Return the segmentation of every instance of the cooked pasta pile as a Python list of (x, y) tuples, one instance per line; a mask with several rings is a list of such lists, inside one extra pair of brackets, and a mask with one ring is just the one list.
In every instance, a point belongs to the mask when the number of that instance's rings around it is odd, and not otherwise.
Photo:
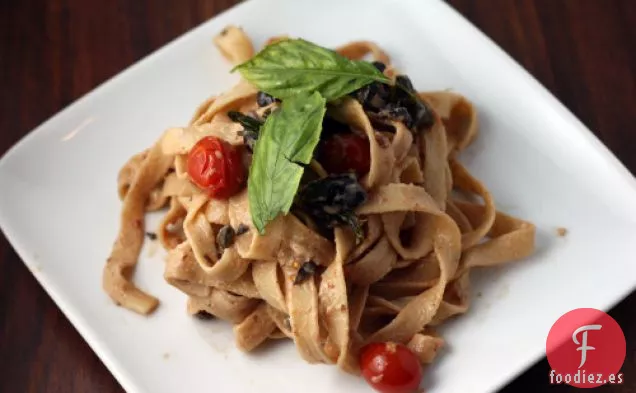
[[(444, 341), (434, 329), (450, 317), (466, 312), (469, 306), (470, 269), (498, 265), (529, 256), (534, 251), (534, 225), (497, 211), (491, 194), (455, 157), (477, 137), (478, 123), (474, 106), (461, 95), (446, 91), (422, 92), (417, 95), (433, 110), (434, 122), (430, 128), (414, 133), (399, 121), (392, 121), (392, 130), (379, 130), (359, 102), (348, 96), (329, 108), (329, 115), (369, 138), (371, 162), (369, 172), (359, 180), (369, 197), (355, 212), (362, 222), (363, 238), (358, 242), (349, 227), (337, 226), (326, 236), (300, 211), (278, 216), (261, 236), (252, 223), (246, 189), (228, 199), (211, 199), (189, 180), (186, 166), (187, 154), (201, 137), (213, 135), (235, 145), (242, 145), (241, 126), (226, 115), (232, 110), (261, 115), (279, 103), (263, 108), (256, 105), (257, 88), (244, 80), (230, 90), (201, 104), (187, 127), (168, 129), (152, 147), (130, 158), (119, 173), (118, 190), (123, 202), (120, 231), (104, 269), (103, 287), (116, 303), (143, 315), (153, 312), (159, 301), (133, 284), (132, 276), (145, 237), (144, 213), (168, 207), (156, 235), (168, 253), (164, 274), (166, 281), (187, 295), (187, 311), (191, 314), (209, 314), (232, 323), (237, 347), (248, 352), (269, 339), (290, 338), (306, 362), (337, 364), (347, 372), (359, 373), (358, 352), (364, 343), (393, 341), (407, 345), (425, 365), (431, 362)], [(236, 65), (254, 56), (253, 45), (241, 29), (229, 28), (214, 40), (223, 55)], [(352, 42), (335, 51), (352, 60), (369, 56), (388, 65), (383, 74), (393, 77), (397, 74), (388, 57), (374, 42)], [(218, 244), (219, 231), (228, 225), (239, 229), (231, 246), (221, 249)], [(317, 273), (300, 283), (295, 279), (303, 262), (314, 261)]]

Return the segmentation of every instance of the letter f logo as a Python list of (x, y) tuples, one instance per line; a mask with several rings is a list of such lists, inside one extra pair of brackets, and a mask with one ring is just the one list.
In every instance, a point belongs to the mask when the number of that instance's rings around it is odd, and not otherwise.
[[(578, 345), (580, 344), (581, 346), (577, 348), (577, 351), (581, 351), (581, 362), (578, 368), (581, 368), (585, 364), (586, 360), (586, 354), (588, 350), (593, 350), (596, 348), (587, 345), (587, 338), (589, 330), (599, 330), (603, 327), (600, 325), (586, 325), (580, 327), (573, 332), (572, 337), (573, 342)], [(582, 339), (580, 343), (578, 340), (577, 335), (582, 332)]]

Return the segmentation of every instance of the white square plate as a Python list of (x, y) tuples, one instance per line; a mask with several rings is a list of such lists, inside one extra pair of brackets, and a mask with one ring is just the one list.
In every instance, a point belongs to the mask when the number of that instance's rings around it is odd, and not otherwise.
[[(118, 229), (120, 203), (116, 194), (116, 173), (128, 157), (152, 144), (165, 128), (185, 124), (200, 101), (233, 85), (237, 80), (210, 41), (226, 24), (241, 24), (259, 47), (269, 36), (288, 33), (331, 47), (355, 39), (374, 39), (393, 57), (395, 65), (410, 75), (419, 90), (452, 88), (475, 101), (481, 116), (481, 134), (462, 158), (474, 174), (481, 178), (493, 193), (500, 209), (538, 224), (537, 255), (519, 264), (474, 273), (474, 302), (468, 314), (447, 324), (443, 332), (449, 345), (426, 375), (430, 392), (488, 392), (497, 389), (544, 354), (544, 343), (550, 326), (563, 313), (577, 307), (609, 308), (634, 288), (636, 281), (636, 184), (632, 176), (584, 126), (525, 71), (445, 3), (436, 0), (324, 1), (249, 1), (209, 21), (136, 64), (44, 123), (11, 149), (0, 162), (0, 225), (22, 259), (128, 392), (264, 391), (275, 388), (277, 392), (370, 392), (362, 380), (342, 374), (334, 367), (305, 365), (290, 343), (272, 346), (251, 356), (235, 350), (230, 325), (215, 321), (203, 324), (185, 315), (185, 296), (163, 282), (162, 253), (145, 248), (136, 276), (140, 284), (163, 301), (157, 313), (148, 319), (114, 306), (101, 289), (102, 268)], [(567, 227), (568, 237), (557, 238), (555, 227)]]

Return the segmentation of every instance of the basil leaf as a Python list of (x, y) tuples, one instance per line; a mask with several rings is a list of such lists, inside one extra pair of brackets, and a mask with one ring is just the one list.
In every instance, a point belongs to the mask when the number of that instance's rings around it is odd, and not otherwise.
[(302, 94), (285, 100), (279, 110), (272, 113), (261, 128), (260, 136), (255, 146), (248, 181), (248, 196), (253, 223), (260, 233), (264, 234), (266, 224), (282, 213), (287, 214), (292, 204), (304, 170), (300, 164), (307, 164), (311, 161), (314, 150), (319, 140), (323, 116), (326, 110), (326, 100), (315, 91), (312, 95)]
[(279, 147), (288, 160), (296, 163), (309, 164), (312, 158), (313, 152), (318, 142), (322, 128), (322, 122), (326, 109), (326, 101), (318, 92), (311, 94), (301, 94), (283, 101), (280, 111), (272, 115), (272, 120), (267, 119), (272, 130), (270, 136)]
[(351, 60), (331, 50), (316, 45), (302, 39), (288, 39), (269, 45), (251, 59), (235, 67), (233, 71), (238, 70), (244, 78), (261, 90), (275, 97), (282, 99), (289, 98), (301, 93), (319, 92), (328, 101), (332, 101), (374, 81), (390, 84), (391, 81), (371, 63), (364, 61), (357, 61)]
[(281, 213), (286, 214), (290, 209), (304, 169), (298, 164), (288, 161), (284, 156), (277, 145), (269, 138), (260, 138), (256, 144), (248, 182), (248, 197), (253, 224), (260, 233), (264, 234), (266, 224), (274, 219)]

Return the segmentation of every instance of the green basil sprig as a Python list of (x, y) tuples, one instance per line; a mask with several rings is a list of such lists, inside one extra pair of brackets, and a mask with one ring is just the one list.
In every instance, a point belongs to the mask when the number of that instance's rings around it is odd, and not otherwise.
[[(390, 84), (391, 80), (369, 62), (351, 60), (333, 51), (301, 39), (286, 39), (267, 46), (251, 59), (235, 67), (245, 79), (262, 91), (283, 100), (281, 109), (271, 114), (260, 128), (260, 134), (255, 146), (248, 182), (248, 195), (253, 223), (262, 235), (265, 231), (265, 226), (280, 214), (287, 214), (292, 206), (304, 169), (303, 165), (309, 164), (320, 135), (327, 102), (333, 101), (373, 82)], [(251, 120), (233, 116), (247, 128), (255, 127)]]
[(288, 39), (277, 42), (266, 47), (251, 59), (235, 67), (233, 71), (238, 70), (244, 78), (261, 90), (275, 97), (282, 99), (293, 97), (302, 93), (318, 92), (328, 101), (332, 101), (375, 81), (390, 84), (391, 80), (369, 62), (350, 60), (334, 51), (324, 48), (302, 39)]
[(260, 130), (260, 136), (256, 143), (248, 180), (248, 195), (252, 220), (259, 233), (264, 234), (266, 224), (281, 214), (287, 214), (292, 204), (304, 170), (302, 164), (307, 164), (311, 161), (313, 152), (319, 140), (322, 126), (322, 120), (326, 110), (326, 100), (317, 92), (310, 93), (302, 92), (297, 95), (284, 100), (280, 109), (269, 116)]

